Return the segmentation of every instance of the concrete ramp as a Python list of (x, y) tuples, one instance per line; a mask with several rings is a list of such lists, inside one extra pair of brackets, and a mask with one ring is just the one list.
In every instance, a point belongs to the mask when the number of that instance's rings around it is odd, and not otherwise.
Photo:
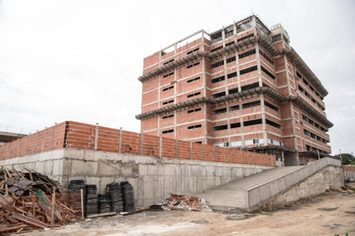
[(324, 158), (305, 166), (301, 166), (281, 167), (268, 170), (242, 179), (236, 180), (224, 185), (219, 186), (215, 188), (207, 190), (205, 192), (198, 194), (198, 196), (207, 200), (212, 208), (216, 210), (229, 210), (237, 208), (240, 208), (248, 210), (253, 210), (268, 200), (281, 193), (286, 191), (306, 179), (312, 175), (328, 166), (332, 166), (341, 167), (340, 161), (335, 159), (328, 158)]

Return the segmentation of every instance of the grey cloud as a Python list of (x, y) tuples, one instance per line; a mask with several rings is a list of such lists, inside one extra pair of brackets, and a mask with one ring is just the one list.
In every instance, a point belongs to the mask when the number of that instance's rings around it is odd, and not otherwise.
[(36, 0), (1, 0), (0, 8), (0, 123), (35, 130), (66, 120), (74, 120), (92, 123), (98, 122), (104, 125), (135, 131), (139, 131), (139, 122), (133, 117), (140, 112), (141, 85), (137, 78), (142, 72), (144, 57), (202, 28), (211, 32), (249, 15), (254, 12), (269, 26), (280, 22), (288, 31), (291, 38), (291, 44), (311, 67), (329, 91), (326, 103), (328, 117), (336, 124), (330, 131), (332, 148), (336, 153), (340, 148), (348, 152), (354, 151), (351, 135), (355, 133), (354, 118), (355, 85), (354, 70), (355, 47), (354, 43), (355, 31), (352, 25), (354, 18), (355, 2), (350, 0), (336, 1), (275, 1), (219, 1), (216, 5), (203, 1), (111, 1), (79, 0), (75, 1), (63, 0), (58, 1)]

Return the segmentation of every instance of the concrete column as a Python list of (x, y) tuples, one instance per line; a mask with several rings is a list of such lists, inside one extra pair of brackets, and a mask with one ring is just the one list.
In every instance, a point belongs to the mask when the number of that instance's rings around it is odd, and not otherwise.
[(267, 139), (266, 127), (266, 123), (265, 106), (265, 99), (263, 94), (261, 94), (260, 97), (261, 106), (262, 118), (262, 123), (263, 139), (264, 141), (262, 142), (266, 143)]
[(159, 139), (159, 157), (162, 158), (162, 137), (160, 134)]
[(222, 33), (223, 47), (225, 46), (225, 41), (224, 43), (225, 37), (225, 29), (226, 28), (222, 27), (222, 32), (220, 33)]
[(262, 81), (261, 74), (262, 76), (261, 68), (260, 55), (259, 50), (259, 46), (260, 45), (256, 44), (256, 56), (257, 66), (257, 70), (259, 78), (258, 77), (259, 83), (259, 87), (263, 86), (262, 85)]

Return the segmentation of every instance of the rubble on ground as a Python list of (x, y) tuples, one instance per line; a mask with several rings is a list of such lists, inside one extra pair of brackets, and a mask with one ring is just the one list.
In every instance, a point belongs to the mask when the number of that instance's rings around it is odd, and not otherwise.
[(34, 229), (43, 229), (63, 225), (81, 218), (81, 212), (75, 211), (66, 204), (68, 196), (61, 188), (60, 184), (44, 175), (32, 170), (26, 170), (26, 172), (18, 171), (14, 169), (8, 169), (4, 167), (0, 169), (0, 233), (21, 232)]
[(174, 194), (170, 194), (165, 200), (163, 208), (165, 210), (178, 210), (199, 211), (211, 211), (211, 210), (208, 206), (206, 200), (200, 198), (195, 196), (186, 195)]

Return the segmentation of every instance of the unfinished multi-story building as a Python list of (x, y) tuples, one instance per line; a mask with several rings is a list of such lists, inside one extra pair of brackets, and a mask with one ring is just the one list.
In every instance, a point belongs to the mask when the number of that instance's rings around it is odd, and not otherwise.
[(145, 58), (143, 75), (138, 78), (142, 83), (142, 113), (135, 117), (141, 120), (141, 133), (160, 135), (193, 142), (207, 143), (225, 147), (251, 149), (262, 152), (273, 152), (285, 165), (305, 164), (312, 158), (319, 158), (330, 153), (328, 129), (333, 125), (326, 117), (323, 99), (328, 93), (318, 78), (290, 45), (289, 35), (280, 24), (270, 28), (266, 27), (258, 17), (254, 15), (209, 34), (202, 30), (187, 37)]

